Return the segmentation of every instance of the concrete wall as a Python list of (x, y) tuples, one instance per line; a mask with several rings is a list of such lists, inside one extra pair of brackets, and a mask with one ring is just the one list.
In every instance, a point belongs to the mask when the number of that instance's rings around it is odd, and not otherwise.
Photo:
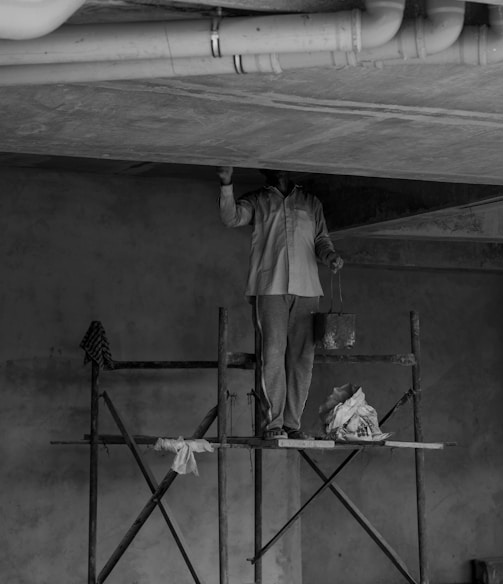
[[(103, 321), (115, 359), (216, 360), (218, 307), (227, 306), (230, 314), (230, 345), (234, 351), (253, 351), (253, 338), (249, 308), (243, 298), (248, 242), (247, 230), (228, 230), (220, 224), (216, 204), (217, 180), (205, 184), (192, 178), (155, 179), (3, 169), (0, 175), (0, 282), (0, 384), (2, 400), (0, 411), (0, 454), (2, 465), (0, 552), (0, 581), (20, 584), (87, 583), (88, 453), (87, 446), (53, 446), (51, 440), (81, 439), (89, 430), (90, 369), (83, 366), (83, 351), (78, 347), (92, 319)], [(104, 372), (101, 382), (133, 433), (188, 437), (217, 399), (216, 371)], [(216, 453), (198, 456), (199, 476), (181, 476), (165, 496), (193, 552), (193, 560), (207, 584), (218, 582), (218, 553)], [(111, 446), (100, 451), (98, 538), (98, 566), (99, 570), (151, 495), (127, 447)], [(160, 514), (156, 509), (107, 581), (121, 584), (188, 583), (193, 581)], [(246, 449), (228, 453), (232, 470), (229, 478), (230, 582), (241, 584), (253, 582), (253, 567), (245, 560), (253, 555), (253, 488), (251, 458)], [(297, 454), (276, 452), (265, 458), (265, 541), (281, 526), (300, 500)], [(300, 531), (296, 529), (264, 559), (267, 583), (301, 583)], [(232, 372), (229, 390), (236, 394), (230, 418), (234, 434), (251, 435), (250, 407), (247, 394), (253, 386), (253, 372)], [(145, 449), (145, 456), (160, 481), (168, 470), (173, 457)], [(101, 432), (119, 433), (103, 406)]]
[[(470, 559), (502, 555), (503, 461), (502, 454), (503, 370), (503, 277), (495, 274), (361, 269), (348, 267), (343, 272), (344, 311), (357, 313), (357, 342), (353, 351), (360, 353), (398, 353), (410, 350), (409, 310), (419, 311), (421, 325), (422, 379), (425, 441), (455, 441), (459, 445), (440, 451), (426, 452), (426, 493), (431, 581), (435, 583), (471, 582)], [(413, 451), (406, 449), (364, 452), (340, 473), (337, 483), (359, 507), (403, 559), (414, 577), (418, 577), (417, 538)], [(330, 492), (325, 492), (303, 516), (302, 528), (304, 583), (328, 584), (335, 581), (365, 584), (404, 582), (403, 577)], [(411, 385), (410, 369), (385, 365), (340, 365), (334, 366), (319, 365), (315, 370), (311, 392), (304, 418), (306, 427), (319, 431), (317, 410), (333, 386), (351, 381), (362, 385), (368, 402), (383, 416)], [(382, 429), (392, 432), (395, 440), (413, 440), (411, 404), (405, 404)], [(309, 497), (320, 485), (320, 479), (302, 462), (303, 499)], [(345, 454), (326, 453), (314, 457), (328, 475), (343, 458)], [(326, 277), (323, 286), (330, 290)]]
[[(220, 225), (216, 209), (216, 183), (199, 182), (194, 178), (150, 179), (4, 169), (0, 175), (1, 372), (0, 453), (2, 462), (0, 580), (19, 584), (76, 583), (87, 582), (88, 455), (86, 446), (50, 446), (50, 440), (78, 439), (89, 430), (89, 369), (82, 366), (83, 353), (78, 346), (92, 319), (103, 320), (115, 359), (216, 359), (218, 305), (230, 309), (230, 344), (234, 350), (252, 351), (253, 340), (248, 307), (242, 298), (248, 247), (248, 230), (227, 230)], [(451, 584), (470, 581), (469, 559), (501, 554), (503, 481), (501, 463), (503, 394), (501, 390), (503, 334), (501, 301), (503, 281), (500, 275), (375, 270), (346, 267), (343, 273), (344, 310), (358, 312), (358, 352), (400, 352), (409, 350), (409, 310), (418, 309), (421, 319), (426, 441), (458, 441), (458, 447), (426, 454), (428, 523), (432, 581)], [(302, 555), (298, 528), (266, 555), (266, 584), (300, 583), (304, 584), (402, 582), (402, 577), (328, 491), (302, 517)], [(104, 373), (102, 383), (134, 433), (188, 436), (216, 399), (216, 374), (212, 371)], [(408, 450), (365, 452), (341, 473), (339, 484), (362, 509), (417, 575), (413, 452)], [(217, 583), (218, 556), (215, 454), (198, 456), (200, 476), (179, 477), (166, 496), (194, 552), (195, 561), (209, 584)], [(112, 446), (100, 451), (99, 568), (147, 501), (149, 492), (127, 448)], [(113, 584), (189, 583), (191, 579), (160, 515), (155, 511), (108, 580)], [(362, 384), (369, 403), (383, 415), (410, 386), (410, 370), (383, 366), (359, 366), (316, 367), (304, 425), (317, 432), (317, 409), (333, 386), (349, 380)], [(253, 580), (253, 571), (246, 559), (252, 554), (252, 461), (246, 450), (229, 453), (233, 471), (230, 478), (231, 584), (244, 584)], [(266, 456), (266, 542), (299, 506), (298, 455), (274, 452)], [(232, 411), (233, 433), (250, 434), (250, 408), (246, 394), (254, 383), (250, 372), (232, 372), (230, 391), (237, 394)], [(412, 440), (410, 407), (405, 405), (387, 426), (397, 440)], [(166, 473), (173, 457), (144, 451), (159, 480)], [(302, 496), (310, 496), (320, 481), (302, 462)], [(335, 452), (313, 456), (328, 473), (343, 456)], [(102, 432), (117, 431), (103, 409)], [(329, 289), (326, 270), (322, 270), (325, 290)]]

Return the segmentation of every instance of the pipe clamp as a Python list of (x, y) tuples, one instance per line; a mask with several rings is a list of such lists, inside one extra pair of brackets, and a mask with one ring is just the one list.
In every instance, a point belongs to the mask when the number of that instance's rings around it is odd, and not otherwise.
[(220, 18), (213, 18), (211, 22), (211, 26), (210, 39), (212, 56), (215, 58), (222, 58), (220, 43), (220, 39), (219, 28), (221, 20)]
[(233, 62), (235, 70), (237, 74), (246, 74), (246, 72), (243, 67), (242, 58), (242, 56), (238, 54), (234, 54), (236, 55), (233, 55)]

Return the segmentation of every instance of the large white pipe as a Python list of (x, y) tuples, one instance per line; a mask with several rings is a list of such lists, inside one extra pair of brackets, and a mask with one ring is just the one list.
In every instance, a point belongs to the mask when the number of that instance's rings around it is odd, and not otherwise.
[(399, 59), (403, 61), (434, 54), (444, 50), (454, 43), (459, 37), (463, 29), (465, 3), (458, 0), (427, 0), (426, 11), (426, 18), (403, 23), (398, 33), (392, 40), (380, 47), (369, 50), (364, 50), (359, 53), (352, 52), (330, 52), (283, 54), (277, 56), (277, 71), (314, 67), (341, 67), (354, 66), (367, 62), (372, 62), (380, 64), (385, 60)]
[(13, 65), (147, 59), (164, 58), (173, 59), (193, 57), (215, 57), (239, 55), (313, 51), (358, 51), (388, 42), (398, 31), (402, 22), (405, 0), (366, 0), (366, 11), (356, 10), (322, 14), (302, 14), (206, 20), (180, 21), (157, 23), (142, 23), (65, 26), (45, 37), (24, 42), (0, 41), (0, 65)]
[(397, 35), (389, 42), (373, 49), (363, 51), (357, 55), (358, 62), (396, 59), (424, 58), (428, 55), (437, 53), (444, 50), (453, 44), (458, 38), (463, 28), (465, 9), (465, 4), (456, 0), (427, 0), (426, 7), (427, 18), (417, 18), (413, 20), (404, 22)]
[[(422, 59), (415, 59), (408, 62), (412, 64), (444, 64), (483, 65), (503, 62), (503, 6), (489, 6), (489, 20), (490, 26), (470, 26), (465, 28), (457, 41), (447, 49), (434, 55), (430, 55)], [(393, 60), (377, 63), (377, 66), (403, 64), (403, 61)]]
[[(306, 67), (330, 67), (358, 65), (357, 55), (353, 53), (316, 52), (310, 53), (239, 55), (217, 59), (210, 58), (160, 59), (150, 59), (94, 63), (21, 66), (4, 67), (0, 69), (0, 86), (13, 85), (55, 83), (88, 82), (107, 80), (142, 79), (240, 73), (279, 73), (285, 70)], [(374, 63), (378, 66), (389, 64), (418, 63), (457, 63), (479, 65), (503, 61), (503, 7), (493, 6), (490, 10), (490, 27), (467, 27), (456, 42), (449, 48), (443, 50), (436, 55), (429, 55), (421, 59), (393, 59)], [(440, 47), (441, 43), (431, 40), (427, 47)], [(437, 34), (444, 33), (436, 26)], [(407, 41), (412, 44), (412, 38)]]
[(49, 34), (59, 27), (79, 8), (83, 5), (85, 0), (0, 0), (0, 38), (17, 40), (30, 39)]

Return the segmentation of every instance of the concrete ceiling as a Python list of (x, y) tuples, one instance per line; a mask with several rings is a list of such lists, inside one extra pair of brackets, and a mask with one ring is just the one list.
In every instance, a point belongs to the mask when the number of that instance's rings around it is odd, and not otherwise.
[[(303, 69), (277, 74), (223, 75), (208, 77), (4, 87), (0, 91), (2, 150), (17, 153), (33, 153), (205, 165), (229, 164), (252, 168), (267, 166), (307, 172), (503, 185), (502, 145), (503, 137), (503, 64), (489, 66), (423, 65), (404, 64), (380, 69), (360, 67)], [(74, 22), (137, 20), (153, 18), (193, 17), (198, 5), (177, 2), (92, 0), (73, 17)], [(481, 23), (487, 15), (482, 4), (468, 4), (466, 20)], [(253, 5), (243, 0), (227, 0), (227, 6)], [(264, 1), (257, 4), (284, 8), (284, 2)], [(407, 5), (406, 16), (421, 9), (416, 3)], [(317, 0), (305, 0), (305, 6), (314, 11)], [(348, 7), (348, 2), (332, 2), (334, 8)], [(319, 0), (319, 8), (326, 10), (327, 0)], [(298, 9), (303, 1), (297, 0), (291, 4)], [(216, 9), (207, 5), (205, 15)]]
[[(184, 78), (2, 87), (0, 92), (2, 151), (0, 165), (56, 166), (58, 159), (65, 168), (82, 168), (82, 159), (102, 159), (124, 174), (155, 174), (195, 165), (199, 170), (227, 163), (244, 170), (264, 167), (288, 169), (304, 177), (318, 177), (317, 190), (325, 191), (324, 203), (329, 225), (336, 239), (352, 237), (346, 248), (364, 264), (369, 251), (354, 248), (359, 238), (451, 240), (482, 245), (467, 265), (477, 268), (488, 264), (499, 271), (503, 266), (503, 255), (486, 246), (503, 242), (503, 173), (502, 156), (503, 132), (503, 64), (487, 66), (401, 64), (382, 68), (359, 67), (302, 69), (276, 74), (221, 75)], [(69, 23), (122, 22), (184, 18), (208, 18), (220, 4), (224, 15), (251, 14), (250, 6), (262, 11), (327, 11), (362, 7), (352, 0), (234, 0), (180, 3), (157, 0), (96, 0), (88, 1)], [(483, 25), (487, 19), (486, 5), (468, 2), (465, 23)], [(423, 13), (421, 2), (406, 3), (407, 19)], [(458, 250), (455, 263), (460, 266), (467, 257), (466, 245)], [(439, 264), (454, 262), (450, 250)], [(419, 190), (423, 196), (417, 205), (412, 199)], [(350, 195), (343, 199), (341, 184)], [(347, 213), (340, 212), (342, 199)], [(385, 201), (378, 210), (376, 201)], [(388, 255), (397, 254), (390, 246)], [(407, 199), (405, 207), (397, 201)]]

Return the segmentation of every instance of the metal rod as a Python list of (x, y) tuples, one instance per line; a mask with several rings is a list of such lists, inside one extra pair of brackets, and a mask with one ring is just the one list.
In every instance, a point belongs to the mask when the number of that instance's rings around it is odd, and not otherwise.
[[(220, 584), (228, 584), (228, 550), (227, 546), (228, 538), (227, 481), (227, 449), (222, 448), (218, 450), (218, 504), (219, 526), (219, 568)], [(218, 366), (218, 434), (219, 442), (225, 445), (227, 437), (227, 352), (228, 330), (228, 316), (226, 308), (219, 308)]]
[[(260, 550), (262, 546), (262, 518), (263, 492), (262, 488), (263, 476), (263, 455), (261, 449), (256, 449), (254, 453), (254, 468), (255, 472), (254, 477), (254, 554), (256, 555)], [(262, 430), (262, 415), (260, 399), (261, 393), (262, 376), (261, 339), (259, 334), (255, 327), (255, 354), (256, 362), (255, 371), (254, 416), (254, 433), (257, 438), (261, 436)], [(254, 584), (262, 584), (262, 560), (258, 559), (254, 565)]]
[[(144, 460), (141, 452), (133, 437), (129, 432), (117, 409), (116, 409), (107, 393), (103, 391), (103, 396), (111, 414), (133, 455), (149, 487), (151, 494), (155, 492), (159, 486), (152, 472)], [(196, 584), (202, 584), (202, 579), (198, 574), (187, 552), (187, 546), (182, 533), (168, 505), (162, 503), (159, 499), (158, 504), (159, 509), (167, 524), (186, 564)]]
[[(117, 547), (100, 573), (97, 580), (97, 584), (102, 584), (108, 576), (141, 528), (147, 520), (156, 506), (173, 482), (179, 475), (174, 471), (170, 469), (161, 482), (158, 487), (144, 507)], [(215, 406), (206, 415), (192, 436), (193, 439), (198, 439), (203, 437), (217, 417), (218, 410)]]
[[(391, 561), (402, 575), (407, 579), (410, 584), (417, 584), (404, 563), (396, 552), (365, 516), (356, 506), (339, 486), (332, 482), (329, 487), (332, 492), (379, 547), (383, 552)], [(309, 465), (323, 481), (327, 481), (327, 476), (322, 472), (309, 455), (300, 449), (299, 453)]]
[(96, 584), (96, 558), (97, 536), (97, 514), (98, 492), (98, 444), (97, 439), (98, 433), (99, 411), (99, 365), (94, 361), (92, 361), (91, 376), (91, 390), (90, 435), (91, 439), (90, 448), (90, 480), (89, 503), (89, 528), (88, 551), (88, 584)]
[[(418, 529), (419, 563), (420, 580), (421, 584), (428, 584), (429, 580), (428, 569), (428, 557), (426, 523), (425, 482), (425, 456), (423, 450), (415, 450), (416, 487), (417, 509)], [(417, 442), (423, 442), (421, 395), (420, 347), (420, 335), (419, 314), (415, 311), (411, 311), (410, 316), (411, 338), (411, 348), (415, 357), (416, 363), (412, 368), (413, 402), (414, 432), (414, 437)]]
[(329, 364), (341, 362), (352, 363), (359, 363), (363, 364), (370, 363), (384, 363), (405, 366), (412, 366), (415, 362), (415, 358), (413, 354), (409, 353), (404, 354), (378, 355), (334, 354), (319, 354), (315, 354), (314, 362), (317, 364)]
[[(317, 490), (287, 522), (269, 541), (260, 551), (255, 557), (250, 560), (253, 564), (255, 562), (265, 554), (279, 538), (283, 536), (287, 531), (305, 511), (311, 502), (312, 502), (324, 491), (328, 488), (335, 477), (348, 463), (358, 455), (361, 450), (355, 450), (350, 454), (348, 455), (344, 461), (340, 464)], [(379, 423), (381, 425), (394, 414), (401, 405), (408, 401), (411, 392), (408, 390), (393, 407), (382, 419)]]

